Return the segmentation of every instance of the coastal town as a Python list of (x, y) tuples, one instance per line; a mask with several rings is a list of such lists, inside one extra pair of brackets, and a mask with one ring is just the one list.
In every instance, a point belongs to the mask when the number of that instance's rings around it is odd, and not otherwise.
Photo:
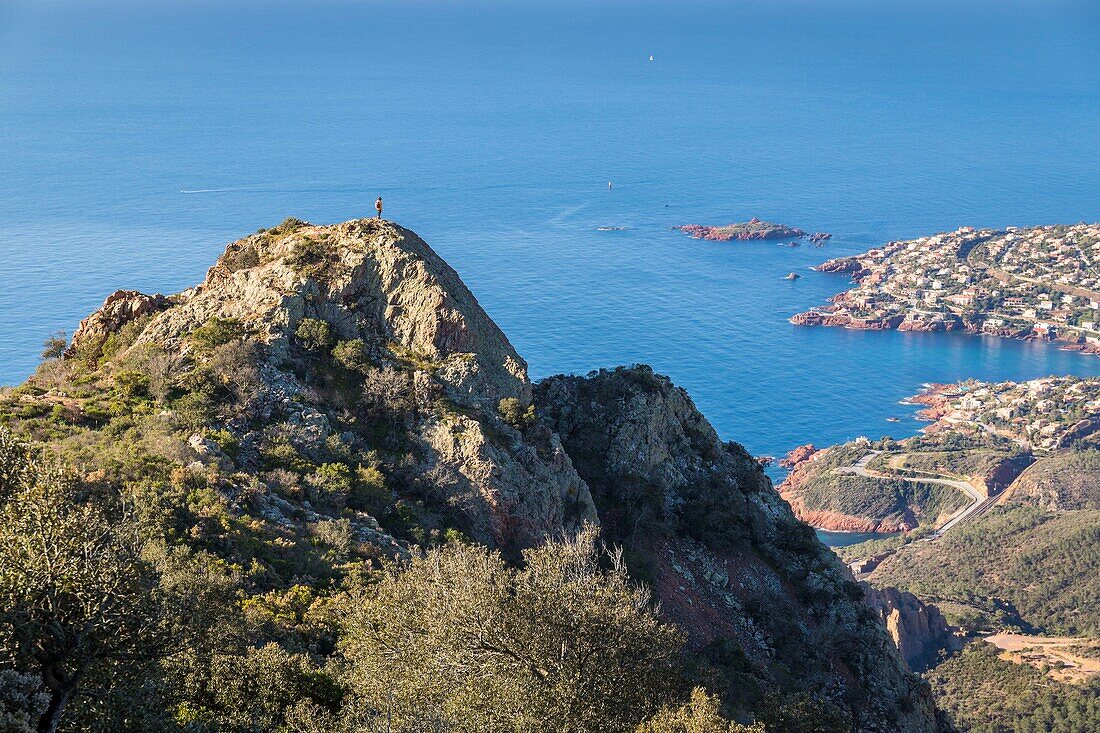
[(961, 228), (955, 231), (907, 241), (895, 241), (860, 255), (833, 259), (816, 268), (820, 272), (850, 274), (857, 286), (832, 298), (831, 303), (791, 317), (795, 325), (823, 325), (872, 330), (931, 331), (963, 331), (1023, 339), (1061, 341), (1069, 348), (1100, 354), (1100, 240), (1100, 223), (997, 229)]
[(1052, 377), (1026, 381), (993, 383), (971, 380), (949, 385), (931, 385), (910, 401), (926, 406), (920, 416), (935, 421), (924, 430), (929, 436), (949, 431), (976, 434), (985, 433), (1007, 439), (1028, 451), (1054, 451), (1090, 437), (1100, 429), (1100, 378), (1083, 379), (1067, 376)]

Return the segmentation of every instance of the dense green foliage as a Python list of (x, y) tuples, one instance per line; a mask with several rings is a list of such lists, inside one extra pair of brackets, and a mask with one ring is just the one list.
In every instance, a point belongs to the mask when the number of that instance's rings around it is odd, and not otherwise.
[[(0, 675), (0, 709), (14, 731), (40, 717), (39, 729), (114, 731), (332, 731), (369, 729), (385, 718), (394, 731), (543, 731), (631, 731), (664, 706), (673, 709), (687, 698), (687, 675), (680, 631), (658, 620), (647, 592), (630, 581), (617, 555), (603, 555), (594, 532), (527, 552), (521, 568), (509, 566), (499, 554), (460, 542), (432, 549), (376, 573), (348, 574), (339, 586), (299, 585), (257, 594), (255, 581), (208, 556), (164, 544), (163, 528), (128, 514), (126, 502), (65, 479), (61, 471), (0, 430)], [(708, 725), (723, 723), (713, 710)]]
[(947, 712), (959, 728), (970, 733), (1093, 733), (1100, 729), (1100, 680), (1078, 685), (1058, 683), (1032, 667), (999, 659), (995, 648), (982, 642), (974, 642), (958, 655), (944, 662), (926, 674), (936, 696), (938, 705)]
[(639, 726), (636, 733), (763, 733), (763, 725), (748, 726), (741, 725), (725, 720), (718, 712), (719, 704), (716, 697), (709, 696), (700, 687), (692, 691), (690, 702), (678, 708), (663, 708), (651, 719)]
[(874, 583), (899, 587), (933, 602), (950, 601), (973, 610), (970, 619), (957, 616), (951, 620), (974, 626), (1002, 625), (1068, 635), (1100, 635), (1100, 541), (1100, 511), (1054, 513), (1029, 506), (999, 511), (959, 526), (935, 543), (912, 543), (876, 570), (873, 576)]
[(677, 666), (680, 632), (655, 618), (647, 593), (631, 584), (621, 564), (615, 562), (609, 572), (602, 569), (593, 531), (574, 541), (548, 544), (525, 553), (522, 569), (510, 569), (496, 553), (463, 545), (448, 546), (385, 573), (378, 582), (349, 594), (340, 649), (350, 691), (374, 708), (387, 710), (400, 730), (435, 720), (447, 730), (471, 733), (492, 730), (631, 731), (650, 714), (683, 694)]

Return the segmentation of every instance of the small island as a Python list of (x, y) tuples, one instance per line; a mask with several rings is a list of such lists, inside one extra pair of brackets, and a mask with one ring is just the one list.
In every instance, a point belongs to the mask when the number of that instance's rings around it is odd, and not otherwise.
[(736, 240), (742, 241), (797, 238), (807, 236), (807, 232), (800, 229), (780, 224), (764, 221), (754, 217), (747, 222), (735, 223), (722, 226), (685, 225), (674, 228), (697, 239), (701, 239), (724, 242)]

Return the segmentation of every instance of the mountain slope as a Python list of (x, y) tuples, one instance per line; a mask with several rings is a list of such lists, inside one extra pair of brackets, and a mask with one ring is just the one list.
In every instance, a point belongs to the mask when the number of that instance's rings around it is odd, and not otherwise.
[[(47, 446), (91, 492), (124, 492), (142, 521), (167, 543), (204, 555), (238, 594), (225, 615), (241, 614), (245, 642), (232, 664), (245, 665), (291, 653), (310, 681), (338, 663), (341, 584), (369, 582), (378, 565), (447, 543), (488, 545), (519, 563), (521, 550), (600, 524), (606, 540), (623, 545), (634, 574), (652, 583), (667, 617), (683, 627), (693, 651), (693, 678), (723, 693), (729, 709), (787, 731), (812, 723), (823, 731), (933, 731), (937, 726), (928, 690), (909, 674), (881, 624), (837, 559), (791, 513), (752, 458), (739, 446), (722, 443), (682, 390), (644, 368), (546, 380), (533, 389), (525, 364), (456, 274), (417, 235), (391, 223), (364, 219), (325, 227), (289, 220), (230, 244), (199, 286), (169, 297), (119, 290), (80, 326), (62, 358), (49, 358), (27, 384), (0, 394), (0, 422), (19, 436)], [(189, 661), (187, 689), (219, 689), (216, 674), (260, 680), (269, 672), (232, 672), (209, 654)], [(282, 720), (286, 700), (275, 699), (268, 719)], [(195, 716), (228, 706), (214, 698)], [(275, 729), (254, 719), (241, 729)], [(334, 704), (315, 691), (310, 699)]]
[[(536, 385), (536, 402), (540, 414), (559, 435), (582, 477), (590, 486), (607, 535), (624, 546), (635, 566), (652, 582), (666, 615), (685, 628), (699, 649), (732, 644), (763, 691), (778, 691), (782, 695), (810, 695), (822, 702), (821, 717), (840, 714), (858, 731), (934, 730), (935, 718), (929, 695), (918, 679), (909, 674), (882, 626), (844, 566), (789, 509), (758, 464), (739, 444), (723, 443), (683, 390), (645, 367), (595, 372), (588, 377), (552, 377)], [(727, 693), (749, 707), (758, 701), (738, 677)]]
[[(321, 228), (291, 220), (278, 227), (230, 244), (200, 286), (170, 298), (118, 292), (76, 332), (70, 352), (86, 361), (103, 360), (103, 346), (129, 326), (138, 335), (110, 356), (114, 374), (135, 370), (155, 374), (167, 360), (192, 383), (210, 378), (215, 388), (246, 389), (209, 411), (190, 443), (205, 446), (203, 431), (224, 430), (236, 448), (229, 467), (250, 470), (275, 467), (270, 453), (289, 444), (295, 456), (326, 466), (346, 453), (381, 452), (373, 462), (394, 483), (407, 485), (475, 540), (506, 549), (531, 546), (550, 534), (573, 531), (595, 517), (587, 489), (552, 435), (540, 434), (527, 439), (498, 414), (501, 399), (528, 406), (532, 393), (524, 362), (454, 272), (416, 235), (392, 224), (367, 219)], [(195, 390), (176, 389), (174, 403), (196, 402)], [(324, 496), (310, 501), (325, 506)]]

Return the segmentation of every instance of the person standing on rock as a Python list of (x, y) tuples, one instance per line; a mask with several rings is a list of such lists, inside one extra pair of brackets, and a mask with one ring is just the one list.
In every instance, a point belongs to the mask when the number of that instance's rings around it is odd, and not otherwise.
[(377, 216), (376, 218), (380, 219), (382, 214), (383, 208), (383, 201), (380, 195), (375, 202), (375, 208), (377, 212)]

